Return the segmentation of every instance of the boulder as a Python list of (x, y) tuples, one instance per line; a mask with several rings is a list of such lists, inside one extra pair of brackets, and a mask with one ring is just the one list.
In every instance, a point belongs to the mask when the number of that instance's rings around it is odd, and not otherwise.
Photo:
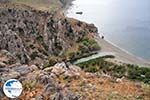
[(51, 70), (51, 73), (53, 73), (57, 75), (61, 75), (62, 74), (66, 76), (72, 77), (76, 76), (80, 76), (80, 73), (78, 73), (82, 70), (80, 68), (74, 65), (70, 65), (72, 64), (68, 65), (66, 63), (62, 62), (63, 63), (58, 63), (56, 64), (52, 67), (46, 70)]
[(59, 92), (55, 93), (55, 94), (52, 100), (63, 100), (64, 98), (64, 96), (62, 92)]
[(65, 96), (64, 100), (80, 100), (81, 97), (79, 97), (81, 96), (70, 92)]
[(31, 71), (35, 71), (39, 69), (38, 68), (36, 65), (32, 65), (30, 66), (29, 66)]
[(19, 75), (24, 75), (29, 73), (32, 72), (32, 71), (28, 65), (21, 65), (23, 66), (18, 66), (12, 69), (15, 71), (19, 73), (21, 74)]
[(2, 87), (0, 87), (0, 98), (4, 97), (4, 95)]
[(0, 62), (0, 68), (2, 68), (6, 67), (6, 64), (2, 62)]
[(42, 95), (38, 95), (34, 98), (32, 99), (34, 100), (44, 100), (44, 97)]
[(8, 72), (2, 73), (1, 78), (1, 79), (3, 82), (8, 80), (11, 79), (17, 79), (21, 76), (20, 73), (14, 71), (10, 71)]
[(37, 78), (41, 84), (46, 85), (50, 83), (51, 84), (55, 84), (52, 77), (51, 77), (49, 73), (42, 71), (40, 71), (40, 73), (37, 77)]

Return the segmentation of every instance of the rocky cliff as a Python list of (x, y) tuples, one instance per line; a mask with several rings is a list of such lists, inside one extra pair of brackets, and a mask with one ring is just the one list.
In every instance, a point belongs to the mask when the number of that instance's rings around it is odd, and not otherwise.
[(97, 32), (97, 30), (93, 25), (89, 25), (72, 19), (65, 18), (64, 16), (60, 15), (56, 15), (53, 13), (45, 12), (34, 10), (31, 8), (29, 9), (21, 7), (19, 8), (17, 5), (13, 6), (4, 5), (0, 7), (0, 50), (6, 50), (15, 58), (14, 63), (18, 61), (22, 63), (27, 63), (31, 61), (29, 60), (40, 59), (44, 59), (51, 55), (59, 56), (63, 54), (66, 50), (68, 48), (69, 48), (75, 43), (84, 37), (85, 35), (95, 33)]

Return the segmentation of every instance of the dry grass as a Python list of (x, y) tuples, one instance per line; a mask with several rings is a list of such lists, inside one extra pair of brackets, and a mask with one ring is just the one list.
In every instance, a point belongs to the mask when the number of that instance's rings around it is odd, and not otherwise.
[(150, 97), (149, 93), (149, 89), (150, 89), (148, 86), (150, 85), (146, 86), (148, 87), (144, 86), (145, 87), (139, 86), (133, 82), (130, 81), (125, 79), (120, 82), (116, 82), (111, 78), (100, 76), (93, 75), (89, 73), (90, 74), (88, 74), (84, 72), (80, 72), (80, 76), (79, 77), (74, 79), (72, 78), (68, 81), (66, 78), (64, 81), (64, 77), (63, 75), (59, 77), (60, 86), (65, 86), (63, 85), (68, 84), (67, 90), (71, 90), (71, 91), (79, 93), (81, 96), (86, 98), (86, 100), (138, 100), (148, 100), (149, 96)]

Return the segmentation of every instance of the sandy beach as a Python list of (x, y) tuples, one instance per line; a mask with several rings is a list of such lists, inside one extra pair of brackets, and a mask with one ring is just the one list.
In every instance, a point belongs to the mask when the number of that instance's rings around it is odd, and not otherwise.
[[(134, 55), (130, 53), (125, 50), (123, 50), (123, 49), (108, 41), (104, 39), (100, 38), (100, 36), (96, 36), (95, 38), (99, 45), (100, 45), (101, 49), (99, 53), (98, 54), (99, 56), (104, 55), (113, 55), (115, 56), (115, 60), (114, 58), (113, 62), (125, 63), (129, 64), (133, 64), (142, 66), (146, 67), (150, 67), (150, 61), (148, 61), (140, 57)], [(69, 3), (69, 0), (66, 6), (62, 12), (66, 15), (68, 13), (67, 11), (69, 7), (73, 5), (72, 2), (73, 0), (70, 1)], [(96, 56), (95, 54), (94, 57)], [(88, 59), (90, 59), (89, 57)], [(83, 60), (85, 60), (84, 58)]]
[(134, 64), (142, 66), (149, 67), (150, 66), (150, 62), (145, 60), (146, 59), (141, 58), (129, 53), (122, 49), (114, 45), (106, 40), (102, 39), (98, 36), (96, 36), (96, 40), (101, 47), (101, 51), (99, 52), (106, 52), (104, 53), (108, 52), (112, 52), (113, 53), (115, 57), (115, 61), (129, 64)]

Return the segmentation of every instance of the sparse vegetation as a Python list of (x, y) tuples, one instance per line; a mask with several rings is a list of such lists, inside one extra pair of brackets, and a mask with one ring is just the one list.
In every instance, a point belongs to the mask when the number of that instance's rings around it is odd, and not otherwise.
[(46, 61), (43, 66), (45, 68), (50, 67), (54, 65), (58, 62), (58, 57), (52, 56), (50, 56), (47, 63)]
[(35, 80), (30, 80), (23, 82), (24, 83), (23, 86), (25, 90), (30, 91), (36, 87), (37, 83), (37, 81)]
[(72, 61), (80, 58), (89, 56), (90, 55), (95, 54), (99, 49), (100, 51), (100, 47), (94, 39), (95, 38), (85, 37), (84, 35), (84, 37), (74, 44), (73, 45), (72, 47), (67, 49), (65, 53), (66, 58), (68, 58), (68, 60), (72, 60)]
[(13, 3), (19, 3), (28, 5), (35, 8), (39, 10), (43, 10), (44, 12), (44, 10), (55, 11), (61, 7), (61, 4), (59, 0), (9, 0)]
[(150, 68), (147, 68), (135, 66), (134, 67), (130, 65), (128, 65), (128, 78), (134, 80), (138, 80), (142, 81), (146, 83), (149, 83), (150, 85)]
[[(114, 58), (114, 56), (110, 55), (99, 58), (94, 59), (83, 63), (78, 64), (83, 70), (74, 65), (70, 65), (71, 60), (75, 60), (86, 57), (91, 55), (96, 54), (100, 47), (95, 40), (93, 33), (97, 32), (97, 28), (93, 25), (89, 25), (83, 22), (78, 21), (62, 17), (56, 14), (52, 13), (35, 10), (28, 11), (28, 9), (20, 9), (15, 8), (11, 9), (2, 9), (2, 23), (5, 23), (5, 26), (1, 25), (2, 33), (2, 45), (2, 49), (6, 50), (4, 55), (0, 53), (0, 61), (1, 69), (0, 86), (1, 88), (6, 79), (10, 79), (13, 77), (21, 81), (23, 85), (24, 90), (18, 99), (24, 99), (28, 100), (33, 99), (42, 99), (46, 100), (57, 99), (67, 99), (65, 100), (74, 99), (79, 99), (90, 100), (94, 99), (99, 100), (100, 97), (103, 100), (111, 100), (142, 99), (149, 98), (150, 85), (148, 85), (150, 82), (150, 69), (146, 68), (142, 68), (135, 65), (120, 64), (120, 65), (115, 64), (105, 59), (110, 58)], [(59, 4), (57, 0), (11, 0), (9, 1), (26, 4), (41, 10), (48, 9), (57, 8)], [(120, 83), (116, 81), (116, 76), (117, 78), (128, 77)], [(114, 78), (109, 77), (109, 78), (101, 76), (100, 73), (108, 74)], [(143, 82), (139, 84), (134, 84), (137, 82), (132, 82), (128, 79), (141, 81)], [(19, 62), (20, 58), (23, 62), (21, 66)], [(7, 42), (3, 36), (8, 36)], [(11, 33), (7, 32), (7, 26)], [(18, 25), (20, 29), (15, 29)], [(16, 41), (12, 41), (13, 37), (14, 37)], [(1, 99), (6, 98), (2, 95)], [(59, 62), (58, 66), (54, 65)], [(13, 47), (15, 49), (8, 50)], [(9, 47), (8, 43), (12, 44)], [(68, 3), (63, 0), (60, 1)], [(16, 44), (20, 44), (17, 47)], [(4, 28), (6, 25), (6, 29)]]
[(87, 52), (100, 50), (100, 47), (94, 39), (87, 37), (85, 37), (79, 41), (80, 45), (79, 50), (80, 50), (84, 53), (88, 53)]
[(135, 80), (142, 81), (142, 82), (150, 84), (150, 68), (140, 67), (136, 65), (125, 64), (119, 65), (115, 64), (111, 62), (109, 62), (105, 60), (108, 57), (101, 57), (99, 58), (93, 59), (86, 62), (85, 62), (78, 64), (77, 65), (81, 67), (84, 70), (88, 72), (99, 72), (103, 71), (103, 72), (108, 74), (112, 76), (120, 78), (124, 76), (125, 77), (130, 78), (128, 79)]
[(33, 60), (37, 57), (38, 57), (38, 52), (35, 51), (33, 52), (32, 53), (30, 56), (32, 61)]

